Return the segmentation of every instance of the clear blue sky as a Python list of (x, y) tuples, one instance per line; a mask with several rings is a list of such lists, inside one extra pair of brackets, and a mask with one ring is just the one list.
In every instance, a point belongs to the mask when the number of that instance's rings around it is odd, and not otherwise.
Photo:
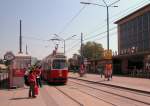
[[(30, 55), (37, 57), (41, 59), (51, 53), (54, 47), (55, 42), (49, 41), (44, 41), (50, 39), (55, 36), (51, 34), (58, 34), (61, 38), (66, 39), (73, 35), (78, 35), (70, 40), (66, 40), (66, 56), (71, 57), (73, 53), (78, 53), (80, 45), (80, 35), (82, 31), (84, 38), (84, 43), (88, 41), (95, 41), (102, 44), (105, 49), (107, 47), (106, 38), (106, 33), (102, 33), (106, 31), (106, 8), (92, 5), (86, 5), (80, 4), (81, 1), (94, 3), (103, 4), (102, 0), (0, 0), (0, 58), (3, 58), (4, 53), (7, 51), (12, 51), (16, 54), (20, 50), (18, 49), (19, 45), (19, 21), (21, 18), (22, 22), (23, 48), (23, 52), (25, 52), (25, 45), (28, 44), (28, 51)], [(113, 22), (125, 16), (143, 6), (150, 3), (150, 0), (119, 0), (121, 1), (115, 4), (119, 6), (118, 8), (109, 8), (110, 18), (110, 33), (110, 48), (113, 50), (117, 50), (117, 33), (116, 25), (113, 24)], [(58, 51), (63, 53), (63, 42), (59, 42), (59, 47)], [(109, 4), (117, 0), (104, 0)], [(104, 34), (96, 35), (100, 33)], [(82, 11), (79, 13), (80, 9)]]

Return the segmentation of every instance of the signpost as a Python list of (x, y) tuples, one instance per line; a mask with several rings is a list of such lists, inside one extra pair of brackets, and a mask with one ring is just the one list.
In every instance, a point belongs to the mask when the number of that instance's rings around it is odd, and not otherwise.
[(6, 52), (5, 56), (4, 54), (4, 59), (10, 61), (14, 59), (15, 57), (13, 53), (11, 52)]
[(104, 50), (104, 59), (112, 59), (112, 50)]
[(5, 59), (8, 66), (9, 71), (8, 75), (9, 79), (9, 87), (10, 89), (13, 84), (12, 85), (13, 76), (12, 78), (13, 73), (12, 70), (13, 72), (12, 67), (12, 62), (15, 58), (14, 54), (10, 51), (8, 52), (6, 52), (4, 56), (4, 60)]

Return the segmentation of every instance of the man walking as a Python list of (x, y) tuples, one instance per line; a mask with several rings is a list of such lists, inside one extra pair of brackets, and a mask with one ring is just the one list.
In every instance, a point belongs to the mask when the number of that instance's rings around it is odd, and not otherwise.
[(103, 69), (104, 71), (103, 66), (102, 64), (99, 64), (97, 68), (97, 70), (99, 73), (102, 79), (103, 73)]

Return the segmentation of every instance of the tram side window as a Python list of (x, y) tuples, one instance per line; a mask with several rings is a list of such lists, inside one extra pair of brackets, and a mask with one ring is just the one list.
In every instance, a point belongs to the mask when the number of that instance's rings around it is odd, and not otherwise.
[(51, 61), (49, 59), (48, 64), (48, 70), (51, 70)]

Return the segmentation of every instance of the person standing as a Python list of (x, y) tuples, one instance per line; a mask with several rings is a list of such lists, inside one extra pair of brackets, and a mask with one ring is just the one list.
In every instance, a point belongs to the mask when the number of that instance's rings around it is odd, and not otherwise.
[(24, 78), (24, 82), (26, 86), (29, 86), (28, 78), (29, 72), (28, 70), (25, 70)]
[(28, 74), (29, 86), (29, 97), (31, 97), (35, 98), (35, 96), (36, 98), (34, 89), (35, 87), (36, 81), (36, 77), (33, 72), (34, 71), (30, 71), (29, 76)]
[(104, 78), (108, 78), (108, 82), (109, 81), (111, 77), (112, 80), (112, 64), (108, 63), (110, 64), (106, 64), (105, 69), (106, 67), (105, 71), (105, 75), (106, 77)]
[(102, 79), (103, 73), (103, 69), (104, 71), (103, 66), (102, 64), (99, 64), (97, 68), (97, 70), (99, 73)]
[(42, 87), (41, 78), (41, 66), (40, 66), (36, 68), (36, 78), (37, 86), (40, 87), (38, 86)]

